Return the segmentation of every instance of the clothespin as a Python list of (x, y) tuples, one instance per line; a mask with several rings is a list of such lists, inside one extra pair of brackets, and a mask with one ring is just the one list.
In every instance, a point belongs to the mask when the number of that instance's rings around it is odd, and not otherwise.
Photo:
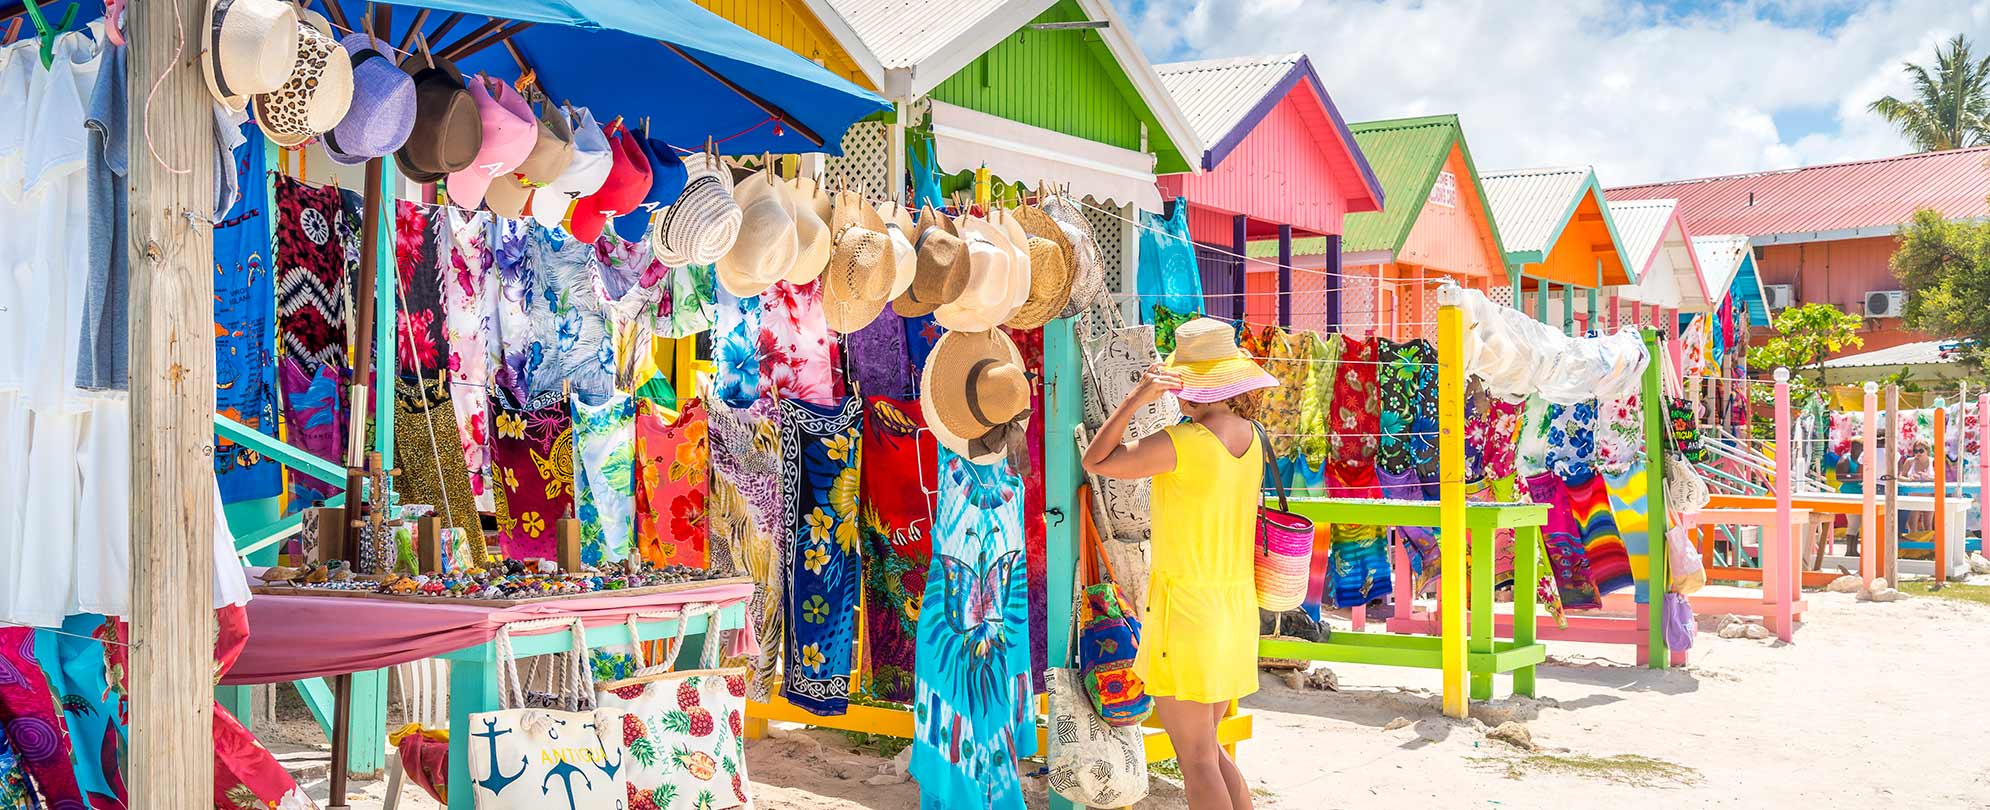
[(54, 60), (53, 47), (56, 38), (73, 24), (78, 8), (78, 4), (70, 3), (58, 25), (50, 26), (35, 0), (24, 0), (24, 10), (37, 29), (37, 38), (40, 42), (39, 54), (41, 62), (45, 69), (51, 68)]
[(4, 44), (10, 44), (16, 40), (19, 34), (21, 27), (25, 21), (24, 17), (17, 16), (9, 22), (4, 38)]
[[(121, 47), (126, 45), (126, 39), (121, 29), (125, 10), (128, 0), (107, 0), (104, 21), (106, 39), (114, 46)], [(15, 25), (18, 29), (18, 21)], [(10, 35), (9, 41), (13, 40)]]
[(419, 50), (427, 62), (429, 68), (435, 68), (434, 58), (430, 50), (425, 34), (418, 33), (416, 37), (416, 41)]

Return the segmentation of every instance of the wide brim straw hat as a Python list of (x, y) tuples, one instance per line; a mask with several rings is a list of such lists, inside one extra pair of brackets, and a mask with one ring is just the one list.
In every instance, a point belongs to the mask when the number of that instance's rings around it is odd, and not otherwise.
[[(676, 267), (712, 264), (719, 261), (739, 245), (744, 227), (744, 209), (737, 196), (731, 173), (717, 157), (702, 152), (683, 159), (687, 180), (672, 204), (661, 208), (651, 217), (649, 238), (653, 254), (667, 266)], [(759, 181), (769, 196), (780, 195), (779, 182), (768, 183), (763, 176)]]
[(305, 11), (298, 14), (296, 60), (288, 79), (279, 88), (253, 97), (258, 125), (272, 141), (283, 147), (298, 146), (333, 129), (349, 110), (353, 94), (353, 72), (350, 55), (331, 35), (329, 23), (314, 12)]
[(1062, 313), (1069, 301), (1075, 269), (1070, 259), (1071, 246), (1058, 225), (1040, 210), (1028, 206), (1013, 210), (1014, 217), (1027, 236), (1031, 270), (1028, 296), (1022, 308), (1005, 323), (1012, 328), (1023, 329), (1040, 328)]
[(1012, 310), (1011, 301), (1014, 256), (1001, 229), (983, 219), (969, 216), (957, 222), (962, 235), (966, 239), (969, 269), (968, 280), (961, 293), (932, 312), (936, 321), (949, 330), (964, 332), (987, 331), (1001, 324)]
[(927, 206), (921, 211), (913, 238), (915, 257), (914, 278), (902, 294), (894, 298), (893, 310), (902, 317), (913, 318), (932, 314), (941, 306), (959, 297), (971, 277), (968, 249), (956, 226), (945, 214)]
[(912, 237), (916, 230), (911, 218), (904, 207), (889, 201), (878, 203), (877, 213), (885, 223), (891, 242), (893, 254), (893, 276), (888, 298), (895, 301), (909, 289), (916, 275), (917, 265), (917, 254), (912, 242)]
[(298, 57), (298, 16), (295, 6), (281, 0), (213, 0), (206, 5), (201, 31), (205, 33), (200, 61), (203, 76), (213, 97), (230, 110), (238, 112), (246, 108), (252, 95), (278, 90), (289, 79)]
[(481, 206), (488, 189), (497, 178), (515, 171), (531, 154), (538, 142), (539, 125), (528, 103), (508, 83), (480, 74), (469, 81), (469, 90), (478, 110), (482, 134), (478, 153), (471, 166), (451, 173), (446, 181), (449, 199), (460, 207), (473, 210)]
[(544, 227), (557, 229), (566, 218), (567, 212), (575, 200), (598, 191), (613, 168), (614, 155), (608, 140), (587, 108), (562, 107), (558, 114), (568, 121), (573, 134), (574, 154), (566, 169), (534, 193), (531, 216)]
[(794, 196), (798, 236), (801, 241), (801, 251), (785, 280), (794, 285), (804, 285), (818, 279), (826, 268), (833, 249), (832, 236), (828, 221), (828, 196), (812, 179), (798, 178), (786, 185)]
[(742, 298), (756, 296), (784, 278), (800, 248), (795, 228), (793, 198), (782, 187), (782, 182), (762, 170), (739, 182), (731, 195), (740, 213), (738, 236), (729, 250), (717, 262), (715, 272), (718, 283), (732, 295)]
[(1208, 318), (1197, 318), (1179, 326), (1175, 332), (1176, 350), (1166, 359), (1167, 367), (1181, 377), (1182, 387), (1174, 393), (1181, 400), (1199, 403), (1219, 402), (1251, 391), (1278, 386), (1279, 382), (1237, 345), (1235, 328), (1228, 323)]
[(354, 85), (351, 104), (344, 118), (324, 136), (324, 144), (330, 160), (345, 165), (357, 165), (393, 152), (404, 144), (413, 130), (417, 105), (413, 79), (386, 55), (392, 50), (386, 44), (364, 33), (354, 33), (340, 41), (350, 56)]
[(416, 120), (410, 136), (395, 153), (397, 166), (408, 179), (425, 184), (440, 181), (450, 173), (469, 167), (475, 160), (481, 147), (482, 131), (477, 105), (469, 93), (457, 68), (448, 60), (425, 53), (414, 53), (401, 60), (400, 68), (412, 77), (416, 93)]
[[(567, 117), (556, 107), (548, 104), (539, 116), (536, 142), (530, 154), (515, 170), (496, 179), (486, 194), (486, 204), (494, 214), (507, 218), (517, 218), (523, 213), (538, 189), (563, 174), (575, 157), (573, 133)], [(564, 199), (554, 203), (564, 207)]]
[(988, 464), (1009, 456), (1022, 456), (1016, 460), (1026, 461), (1025, 438), (1031, 413), (1031, 386), (1020, 350), (1005, 333), (995, 330), (977, 333), (949, 332), (941, 337), (930, 354), (921, 375), (920, 402), (928, 426), (938, 443), (975, 464)]
[(830, 329), (840, 333), (855, 332), (877, 318), (890, 299), (889, 294), (894, 272), (891, 240), (884, 222), (875, 209), (853, 192), (838, 193), (832, 216), (832, 228), (835, 232), (833, 254), (823, 277), (823, 310)]
[(1065, 235), (1071, 249), (1065, 257), (1073, 263), (1073, 277), (1069, 301), (1059, 317), (1071, 317), (1082, 309), (1102, 300), (1106, 294), (1103, 260), (1096, 236), (1089, 220), (1078, 203), (1062, 195), (1052, 195), (1043, 201), (1041, 210), (1054, 221)]

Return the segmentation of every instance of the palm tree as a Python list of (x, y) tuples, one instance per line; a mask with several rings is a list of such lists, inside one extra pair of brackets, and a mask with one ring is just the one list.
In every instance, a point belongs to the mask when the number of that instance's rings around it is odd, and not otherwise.
[(1867, 108), (1893, 125), (1921, 151), (1938, 151), (1990, 144), (1990, 55), (1973, 62), (1968, 41), (1959, 33), (1943, 47), (1937, 46), (1933, 68), (1906, 62), (1902, 69), (1911, 77), (1914, 87), (1913, 100), (1905, 101), (1889, 95), (1873, 102)]

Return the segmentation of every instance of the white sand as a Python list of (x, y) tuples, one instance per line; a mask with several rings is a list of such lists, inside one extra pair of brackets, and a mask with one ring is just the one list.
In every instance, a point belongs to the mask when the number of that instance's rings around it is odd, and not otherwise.
[[(1551, 642), (1551, 665), (1540, 670), (1540, 701), (1504, 700), (1480, 706), (1473, 721), (1449, 722), (1437, 711), (1436, 672), (1337, 664), (1342, 692), (1293, 691), (1268, 674), (1245, 706), (1255, 715), (1256, 735), (1240, 747), (1241, 766), (1259, 790), (1261, 809), (1313, 810), (1394, 806), (1542, 808), (1546, 807), (1643, 808), (1866, 806), (1983, 808), (1990, 805), (1990, 736), (1983, 709), (1990, 704), (1990, 607), (1924, 596), (1889, 604), (1855, 603), (1849, 594), (1807, 593), (1813, 611), (1793, 643), (1715, 638), (1706, 615), (1687, 667), (1660, 673), (1630, 666), (1629, 648)], [(811, 730), (756, 742), (748, 753), (758, 806), (767, 810), (914, 810), (917, 786), (895, 778), (889, 759), (851, 749), (844, 735)], [(1485, 737), (1488, 726), (1510, 718), (1526, 724), (1545, 758), (1530, 763), (1519, 750)], [(1572, 773), (1549, 770), (1576, 757), (1634, 755), (1662, 761), (1652, 768), (1595, 767)], [(1177, 786), (1156, 778), (1154, 793), (1138, 810), (1176, 810), (1187, 807)], [(354, 807), (377, 807), (381, 783), (355, 783)], [(402, 808), (431, 808), (434, 803), (412, 791)], [(1032, 807), (1043, 805), (1042, 780), (1029, 780)], [(1398, 716), (1409, 721), (1405, 727), (1383, 731)]]

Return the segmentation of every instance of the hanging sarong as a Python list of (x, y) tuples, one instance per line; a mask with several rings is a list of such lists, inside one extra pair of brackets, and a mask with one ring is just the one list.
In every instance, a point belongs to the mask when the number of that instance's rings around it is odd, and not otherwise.
[(1598, 406), (1596, 400), (1586, 400), (1570, 406), (1550, 404), (1548, 408), (1546, 464), (1549, 469), (1566, 478), (1573, 478), (1592, 472), (1596, 457), (1595, 433)]
[(615, 380), (614, 347), (608, 331), (607, 313), (597, 285), (597, 258), (595, 246), (569, 237), (563, 231), (534, 228), (528, 244), (528, 261), (532, 262), (538, 287), (538, 297), (529, 303), (535, 338), (545, 356), (542, 367), (531, 378), (532, 396), (536, 398), (567, 390), (591, 403), (605, 403), (614, 393)]
[[(1327, 470), (1328, 490), (1337, 497), (1387, 497), (1379, 487), (1376, 469), (1380, 423), (1380, 400), (1375, 339), (1343, 339), (1332, 391), (1329, 432), (1331, 456)], [(1321, 603), (1338, 604), (1338, 587), (1329, 588), (1329, 579), (1337, 577), (1334, 550), (1341, 542), (1316, 544), (1304, 608), (1316, 617)], [(1349, 581), (1365, 581), (1366, 548), (1350, 548)], [(1341, 534), (1349, 544), (1373, 538), (1379, 545), (1382, 529), (1369, 527), (1346, 527)], [(1353, 565), (1359, 557), (1364, 567)], [(1349, 598), (1360, 596), (1352, 590)]]
[(758, 338), (762, 394), (785, 399), (797, 399), (818, 404), (831, 404), (838, 396), (839, 383), (833, 370), (838, 366), (837, 345), (831, 338), (822, 309), (822, 284), (813, 282), (799, 286), (778, 282), (760, 295), (760, 334)]
[(865, 623), (865, 679), (872, 697), (901, 704), (914, 699), (914, 673), (918, 625), (932, 554), (938, 457), (936, 441), (925, 428), (923, 411), (915, 400), (868, 397), (862, 451), (862, 510)]
[(50, 808), (86, 808), (71, 762), (72, 750), (71, 738), (58, 701), (35, 657), (35, 631), (29, 627), (0, 626), (0, 727), (20, 766), (39, 789)]
[(1581, 527), (1572, 511), (1568, 489), (1561, 479), (1551, 473), (1541, 473), (1526, 478), (1526, 484), (1532, 502), (1548, 506), (1547, 522), (1543, 527), (1543, 537), (1563, 605), (1568, 610), (1601, 608), (1602, 602), (1591, 572), (1591, 563), (1582, 542)]
[(455, 415), (448, 386), (433, 379), (415, 381), (403, 379), (396, 382), (394, 435), (396, 464), (401, 471), (394, 483), (403, 503), (432, 505), (446, 528), (459, 528), (470, 538), (474, 559), (483, 559), (485, 552), (480, 518), (470, 488), (468, 472), (457, 441)]
[(855, 332), (844, 335), (845, 347), (849, 354), (850, 381), (857, 386), (856, 394), (904, 399), (915, 397), (918, 379), (913, 375), (906, 340), (905, 321), (888, 306), (875, 321)]
[(516, 402), (531, 408), (552, 402), (532, 402), (532, 391), (558, 389), (558, 384), (535, 386), (532, 380), (546, 365), (546, 348), (539, 341), (531, 313), (537, 305), (536, 297), (539, 286), (534, 264), (528, 258), (531, 229), (537, 226), (529, 220), (499, 219), (492, 220), (489, 230), (492, 247), (492, 271), (497, 285), (494, 300), (497, 341), (491, 348), (494, 353), (494, 382)]
[[(1418, 356), (1411, 343), (1398, 343), (1385, 338), (1377, 338), (1377, 359), (1382, 363), (1377, 372), (1377, 392), (1380, 404), (1379, 423), (1380, 438), (1375, 460), (1378, 473), (1396, 476), (1415, 471), (1415, 458), (1412, 446), (1418, 391)], [(1406, 488), (1386, 487), (1386, 498), (1421, 499)], [(1413, 475), (1408, 482), (1413, 487), (1419, 486)]]
[(929, 314), (904, 320), (908, 358), (911, 364), (913, 377), (917, 379), (923, 372), (927, 358), (938, 341), (946, 330), (938, 324), (933, 315)]
[(573, 513), (574, 477), (572, 421), (564, 401), (533, 410), (514, 410), (494, 397), (489, 408), (494, 416), (493, 453), (499, 545), (507, 559), (555, 559), (557, 521)]
[[(1330, 574), (1325, 593), (1329, 607), (1348, 608), (1364, 605), (1388, 591), (1391, 572), (1385, 526), (1333, 524), (1329, 528), (1329, 544), (1316, 544), (1316, 561), (1320, 553), (1320, 546), (1325, 545), (1330, 556)], [(1334, 469), (1329, 471), (1328, 489), (1333, 498), (1383, 498), (1374, 467), (1370, 466), (1354, 470)]]
[(1507, 480), (1509, 491), (1517, 469), (1518, 440), (1525, 403), (1493, 396), (1487, 404), (1487, 425), (1482, 453), (1482, 463), (1485, 476), (1493, 480)]
[(447, 255), (452, 238), (443, 208), (405, 200), (397, 201), (394, 241), (398, 286), (396, 291), (397, 368), (401, 374), (432, 377), (444, 369), (447, 349), (440, 256)]
[(1596, 427), (1594, 431), (1595, 467), (1606, 476), (1624, 473), (1637, 463), (1644, 451), (1644, 414), (1639, 396), (1633, 396), (1601, 402)]
[[(215, 263), (213, 303), (215, 346), (216, 412), (273, 438), (278, 435), (276, 348), (271, 340), (276, 324), (275, 274), (271, 259), (269, 199), (258, 182), (213, 230)], [(283, 467), (271, 457), (219, 436), (214, 447), (214, 468), (225, 504), (281, 495)], [(260, 142), (233, 155), (249, 177), (263, 178), (263, 152)], [(128, 328), (128, 321), (116, 320), (117, 328)], [(117, 349), (122, 352), (124, 342), (119, 338)]]
[(772, 400), (757, 400), (747, 408), (734, 408), (707, 399), (712, 474), (708, 514), (714, 563), (722, 552), (755, 581), (756, 588), (748, 608), (762, 652), (750, 664), (748, 697), (757, 701), (767, 701), (777, 674), (785, 634), (786, 592), (790, 562), (785, 536), (788, 530), (788, 514), (784, 509), (781, 484), (782, 440), (778, 411)]
[(582, 564), (598, 566), (624, 560), (633, 552), (635, 532), (634, 505), (634, 458), (636, 399), (626, 394), (617, 394), (600, 406), (588, 406), (577, 393), (572, 401), (576, 466), (575, 507), (580, 523)]
[(1622, 552), (1626, 554), (1629, 573), (1635, 584), (1635, 598), (1638, 603), (1647, 603), (1649, 599), (1649, 512), (1647, 466), (1642, 460), (1633, 463), (1630, 470), (1606, 476), (1607, 495), (1614, 524), (1621, 542)]
[(1300, 397), (1301, 435), (1298, 441), (1299, 450), (1311, 480), (1323, 481), (1322, 471), (1329, 456), (1332, 402), (1339, 359), (1343, 349), (1343, 337), (1336, 332), (1322, 339), (1315, 335), (1310, 343), (1310, 362), (1306, 362), (1307, 374), (1304, 391)]
[[(1044, 418), (1029, 419), (1025, 438), (1031, 471), (1022, 477), (1025, 495), (1023, 517), (1027, 574), (1030, 582), (1044, 582), (1047, 570), (1047, 504), (1044, 459)], [(1029, 588), (1030, 639), (1032, 688), (1043, 689), (1043, 671), (1048, 665), (1047, 634), (1047, 588)], [(1030, 383), (1032, 414), (1046, 414), (1040, 374), (1035, 370), (1043, 368), (1043, 333), (1041, 329), (1015, 330), (1004, 327), (1004, 331), (1014, 340), (1024, 361)]]
[(713, 330), (714, 390), (719, 402), (734, 408), (746, 408), (762, 398), (761, 362), (759, 343), (761, 331), (760, 297), (736, 298), (720, 287), (717, 292), (716, 323)]
[(1036, 754), (1035, 705), (1028, 672), (1026, 579), (1021, 521), (1021, 482), (1006, 463), (975, 465), (942, 448), (940, 452), (939, 521), (933, 536), (934, 558), (919, 619), (914, 741), (909, 771), (921, 787), (921, 810), (1021, 810), (1024, 806), (1016, 759)]
[[(288, 443), (324, 460), (343, 466), (346, 452), (347, 396), (342, 375), (331, 367), (318, 365), (315, 374), (308, 373), (296, 358), (285, 356), (279, 362), (279, 382), (284, 394), (284, 411)], [(332, 497), (343, 490), (344, 481), (322, 482), (299, 471), (292, 471), (290, 479), (293, 511)]]
[(313, 188), (286, 176), (275, 180), (275, 195), (278, 217), (276, 248), (279, 340), (281, 353), (309, 367), (328, 365), (344, 367), (347, 358), (345, 312), (348, 278), (341, 227), (343, 200), (337, 188)]
[(782, 694), (797, 707), (824, 717), (847, 712), (862, 567), (859, 507), (863, 402), (849, 397), (839, 404), (827, 407), (790, 399), (781, 399), (782, 453), (781, 477), (792, 569), (787, 596), (788, 635)]
[(491, 356), (496, 347), (495, 284), (492, 277), (492, 253), (486, 241), (490, 220), (488, 214), (447, 207), (443, 227), (448, 235), (446, 259), (442, 263), (441, 281), (448, 355), (446, 364), (460, 442), (478, 510), (494, 510), (490, 479), (488, 399), (483, 393), (492, 382)]
[(662, 336), (675, 339), (689, 338), (713, 328), (715, 314), (714, 269), (713, 265), (692, 265), (674, 269), (670, 274), (670, 288), (668, 318), (658, 327)]
[(1610, 508), (1610, 500), (1605, 478), (1592, 469), (1564, 479), (1567, 488), (1571, 513), (1581, 530), (1581, 539), (1590, 567), (1590, 576), (1599, 594), (1607, 594), (1632, 585), (1632, 580), (1628, 557)]
[(1426, 340), (1418, 339), (1408, 343), (1405, 356), (1414, 366), (1414, 395), (1411, 408), (1410, 433), (1408, 441), (1413, 465), (1424, 488), (1425, 500), (1439, 497), (1438, 423), (1439, 401), (1438, 358), (1435, 348)]
[(706, 509), (709, 448), (705, 409), (698, 399), (689, 399), (680, 413), (645, 401), (639, 403), (635, 426), (635, 445), (639, 481), (636, 506), (638, 547), (643, 559), (656, 566), (683, 565), (702, 569), (708, 566)]
[(1278, 386), (1257, 391), (1259, 418), (1270, 437), (1274, 453), (1283, 469), (1289, 469), (1292, 461), (1299, 457), (1303, 427), (1301, 413), (1317, 338), (1310, 333), (1287, 333), (1273, 326), (1264, 326), (1260, 334), (1260, 346), (1265, 350), (1264, 367), (1278, 382)]

